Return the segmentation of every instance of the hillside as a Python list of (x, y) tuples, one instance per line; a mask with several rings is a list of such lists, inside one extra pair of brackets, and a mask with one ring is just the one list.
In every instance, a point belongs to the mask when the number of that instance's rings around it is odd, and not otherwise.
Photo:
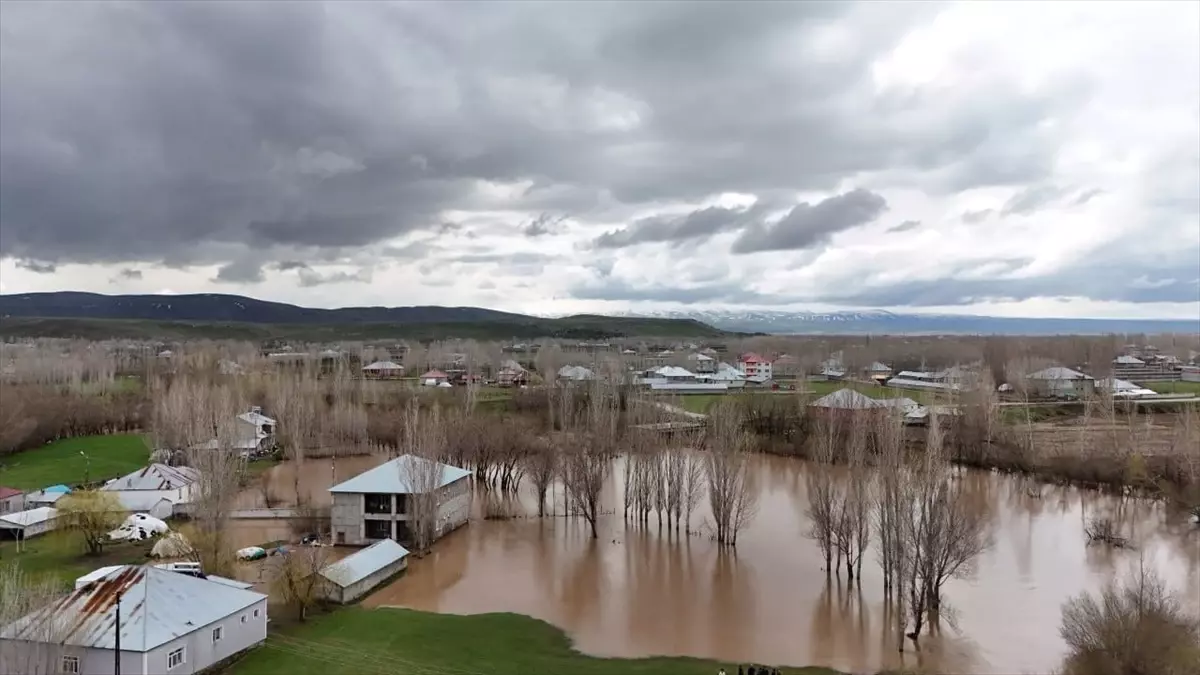
[(315, 309), (230, 295), (150, 295), (116, 296), (68, 292), (0, 295), (0, 338), (68, 337), (98, 340), (112, 338), (283, 340), (323, 341), (348, 340), (469, 338), (490, 340), (552, 338), (587, 340), (637, 336), (682, 337), (724, 336), (724, 332), (690, 319), (619, 317), (580, 315), (550, 319), (472, 307), (364, 307), (333, 309)]

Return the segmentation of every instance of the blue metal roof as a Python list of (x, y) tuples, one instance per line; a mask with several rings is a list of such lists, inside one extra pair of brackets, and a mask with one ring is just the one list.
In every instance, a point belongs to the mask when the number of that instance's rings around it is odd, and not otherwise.
[(322, 576), (343, 588), (347, 587), (405, 558), (410, 552), (392, 539), (384, 539), (324, 568), (320, 572)]

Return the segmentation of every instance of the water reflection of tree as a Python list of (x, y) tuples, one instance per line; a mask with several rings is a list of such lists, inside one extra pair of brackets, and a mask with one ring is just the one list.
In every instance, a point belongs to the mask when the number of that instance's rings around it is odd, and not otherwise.
[(709, 640), (715, 654), (733, 654), (744, 653), (747, 645), (753, 645), (757, 625), (756, 606), (750, 575), (750, 570), (739, 562), (739, 557), (735, 551), (718, 549), (714, 554), (711, 583), (710, 609), (707, 613)]

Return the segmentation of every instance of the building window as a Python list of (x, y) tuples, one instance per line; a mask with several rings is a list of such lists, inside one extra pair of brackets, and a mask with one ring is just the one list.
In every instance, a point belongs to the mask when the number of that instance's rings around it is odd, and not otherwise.
[(181, 647), (168, 653), (167, 665), (168, 669), (173, 669), (183, 664), (185, 660), (185, 648)]
[(75, 656), (62, 656), (61, 672), (65, 674), (76, 674), (80, 672), (79, 667), (79, 658)]
[(388, 494), (366, 494), (364, 500), (364, 510), (366, 514), (387, 515), (392, 514), (392, 495)]
[(212, 639), (214, 644), (220, 641), (223, 637), (223, 626), (217, 626), (212, 631)]
[(253, 616), (254, 618), (258, 618), (259, 616), (259, 611), (260, 610), (256, 609), (253, 612)]
[(246, 615), (241, 615), (240, 620), (241, 623), (246, 623), (247, 619)]
[(386, 520), (365, 520), (365, 536), (369, 539), (386, 539), (392, 537), (392, 532), (391, 527), (392, 521)]

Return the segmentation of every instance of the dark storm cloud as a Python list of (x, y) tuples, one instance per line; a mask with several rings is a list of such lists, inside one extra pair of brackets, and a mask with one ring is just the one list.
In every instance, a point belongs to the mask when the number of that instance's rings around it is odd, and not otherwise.
[(561, 215), (557, 216), (546, 213), (542, 213), (530, 221), (522, 228), (522, 232), (529, 237), (536, 237), (551, 234), (555, 234), (560, 231), (560, 227), (566, 217)]
[(868, 190), (859, 188), (852, 191), (823, 200), (815, 204), (802, 203), (796, 206), (779, 222), (772, 224), (757, 223), (746, 229), (733, 245), (734, 253), (748, 253), (762, 251), (778, 251), (806, 249), (827, 240), (837, 233), (869, 223), (885, 212), (888, 208), (886, 200), (881, 196)]
[(345, 283), (369, 283), (372, 278), (371, 270), (363, 268), (353, 272), (337, 271), (326, 273), (321, 273), (306, 267), (298, 270), (299, 286), (304, 287), (313, 287), (321, 285)]
[(707, 207), (679, 216), (665, 215), (642, 218), (627, 227), (607, 232), (594, 240), (593, 245), (597, 248), (620, 248), (643, 243), (660, 242), (680, 243), (709, 237), (719, 233), (747, 226), (763, 215), (762, 210), (756, 206), (744, 208)]
[(287, 271), (301, 269), (308, 269), (308, 264), (302, 261), (284, 260), (285, 261), (280, 261), (271, 266), (272, 268), (281, 271)]
[(17, 259), (15, 264), (18, 268), (41, 274), (47, 274), (55, 272), (57, 268), (56, 264), (52, 262), (46, 262), (29, 259)]
[(141, 280), (143, 277), (143, 271), (131, 268), (126, 268), (121, 270), (117, 274), (117, 278), (124, 280)]
[(257, 283), (263, 281), (262, 261), (251, 258), (240, 258), (220, 267), (216, 276), (212, 281), (228, 283)]
[(921, 221), (915, 220), (908, 220), (887, 228), (887, 233), (899, 233), (908, 232), (916, 229), (921, 226)]
[[(276, 251), (361, 247), (419, 229), (438, 231), (442, 210), (482, 204), (480, 182), (534, 184), (506, 207), (582, 215), (633, 204), (695, 201), (720, 192), (827, 191), (857, 172), (950, 172), (942, 178), (960, 188), (1042, 177), (1059, 139), (1040, 135), (1038, 123), (1074, 105), (1070, 96), (1030, 96), (997, 82), (950, 101), (924, 93), (878, 100), (869, 66), (909, 31), (942, 10), (939, 4), (808, 2), (792, 3), (318, 3), (4, 3), (0, 61), (0, 255), (47, 261), (221, 263), (223, 280), (257, 278), (242, 253), (261, 251), (264, 265)], [(793, 246), (805, 237), (773, 231), (744, 246)], [(837, 49), (797, 49), (832, 29), (842, 36)]]

